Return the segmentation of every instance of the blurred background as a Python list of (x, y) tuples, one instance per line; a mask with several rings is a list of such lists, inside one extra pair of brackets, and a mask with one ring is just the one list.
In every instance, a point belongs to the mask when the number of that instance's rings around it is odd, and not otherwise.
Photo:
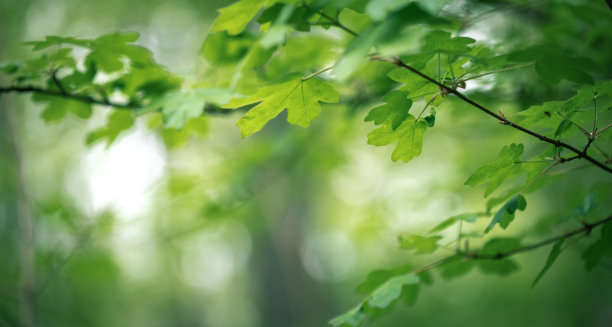
[[(514, 142), (536, 143), (496, 124), (458, 102), (450, 101), (440, 108), (435, 129), (426, 135), (423, 154), (408, 164), (390, 161), (391, 147), (368, 147), (366, 135), (373, 127), (362, 120), (389, 86), (379, 81), (377, 90), (354, 81), (351, 87), (362, 87), (364, 99), (347, 99), (341, 89), (341, 105), (324, 105), (322, 115), (307, 129), (288, 125), (282, 115), (249, 139), (242, 139), (235, 123), (241, 114), (220, 115), (208, 118), (205, 134), (175, 146), (144, 119), (110, 146), (84, 146), (87, 132), (103, 124), (110, 109), (98, 107), (88, 122), (72, 116), (57, 124), (45, 125), (39, 116), (42, 108), (24, 95), (2, 95), (2, 110), (14, 111), (13, 129), (0, 128), (0, 326), (18, 326), (19, 238), (17, 216), (19, 173), (21, 166), (35, 224), (36, 266), (35, 309), (38, 326), (325, 326), (329, 319), (355, 305), (363, 296), (353, 290), (372, 270), (408, 264), (420, 265), (444, 253), (418, 258), (397, 248), (397, 236), (406, 233), (422, 234), (451, 215), (485, 210), (482, 189), (462, 185), (469, 175), (483, 163), (495, 159), (502, 145)], [(434, 273), (436, 283), (421, 290), (418, 302), (410, 308), (399, 304), (393, 313), (369, 324), (373, 326), (439, 326), (443, 325), (502, 326), (610, 326), (612, 322), (612, 275), (602, 267), (587, 273), (579, 257), (589, 242), (569, 247), (534, 290), (529, 288), (549, 252), (548, 246), (516, 257), (521, 270), (505, 278), (475, 271), (447, 282)], [(55, 35), (93, 37), (119, 30), (141, 32), (139, 43), (152, 51), (159, 62), (194, 84), (216, 73), (200, 53), (217, 10), (230, 2), (225, 0), (107, 1), (71, 0), (0, 0), (0, 61), (27, 58), (31, 51), (21, 43)], [(529, 206), (503, 235), (530, 233), (530, 241), (577, 227), (570, 224), (560, 226), (551, 224), (583, 203), (584, 195), (596, 188), (607, 190), (610, 181), (591, 168), (572, 175), (560, 175), (537, 192), (528, 195)], [(508, 102), (503, 112), (518, 111), (522, 106), (570, 95), (549, 87), (527, 87), (533, 72), (486, 80), (471, 92), (486, 103)], [(465, 33), (479, 40), (516, 34), (516, 41), (533, 31), (522, 27), (518, 17), (535, 21), (550, 19), (553, 23), (537, 33), (554, 33), (568, 12), (550, 7), (533, 11), (506, 11), (484, 17)], [(610, 36), (588, 46), (601, 49), (592, 56), (610, 72)], [(373, 63), (363, 69), (363, 75), (382, 80), (389, 67)], [(610, 199), (606, 192), (597, 195), (601, 216), (609, 209)], [(487, 84), (495, 84), (502, 97), (486, 97)], [(581, 39), (580, 28), (564, 36), (570, 43)], [(571, 199), (565, 204), (555, 198)]]

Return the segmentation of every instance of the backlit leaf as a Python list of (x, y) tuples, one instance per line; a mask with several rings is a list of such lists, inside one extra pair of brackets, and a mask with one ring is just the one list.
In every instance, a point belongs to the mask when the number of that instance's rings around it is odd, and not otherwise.
[(295, 125), (306, 127), (310, 125), (311, 121), (319, 115), (321, 109), (319, 102), (336, 103), (339, 99), (338, 93), (327, 83), (317, 78), (311, 78), (303, 81), (302, 75), (293, 75), (284, 82), (263, 87), (258, 89), (250, 96), (242, 98), (235, 98), (222, 107), (227, 108), (236, 108), (251, 104), (258, 103), (236, 123), (241, 127), (241, 131), (242, 137), (246, 137), (262, 129), (265, 124), (279, 114), (286, 108), (288, 112), (288, 122)]

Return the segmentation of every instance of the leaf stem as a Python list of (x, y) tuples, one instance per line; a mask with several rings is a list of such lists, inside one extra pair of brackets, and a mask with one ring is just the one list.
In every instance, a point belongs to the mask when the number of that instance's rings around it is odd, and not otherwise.
[(592, 135), (591, 134), (591, 133), (577, 123), (572, 120), (564, 115), (560, 112), (557, 112), (558, 116), (559, 115), (566, 120), (571, 123), (578, 127), (581, 130), (588, 136)]
[(330, 66), (319, 70), (313, 73), (302, 78), (302, 81), (305, 81), (312, 78), (317, 76), (332, 69), (333, 69), (334, 66)]
[(559, 160), (557, 160), (554, 162), (545, 169), (539, 174), (531, 181), (516, 194), (521, 194), (534, 184), (536, 182), (546, 175), (552, 168), (562, 162)]
[(607, 125), (601, 129), (597, 130), (596, 135), (597, 136), (598, 136), (603, 132), (609, 128), (612, 127), (612, 123), (611, 123)]
[(598, 115), (597, 108), (596, 95), (598, 95), (594, 92), (593, 96), (594, 110), (594, 117), (592, 134), (590, 134), (594, 137), (596, 135), (597, 131), (597, 125)]
[(528, 64), (523, 64), (504, 68), (496, 70), (471, 76), (468, 77), (464, 79), (464, 81), (468, 81), (469, 80), (479, 78), (488, 75), (503, 72), (509, 71), (533, 65), (535, 63), (526, 63)]

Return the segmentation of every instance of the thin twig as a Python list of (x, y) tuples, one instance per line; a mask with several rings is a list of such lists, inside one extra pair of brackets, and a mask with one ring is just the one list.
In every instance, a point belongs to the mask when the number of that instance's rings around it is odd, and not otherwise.
[(535, 63), (528, 63), (526, 64), (518, 65), (504, 68), (483, 73), (471, 76), (468, 77), (463, 80), (466, 81), (482, 77), (488, 75), (503, 72), (510, 71), (521, 68), (527, 67), (532, 65)]
[(598, 130), (596, 134), (598, 136), (607, 129), (611, 127), (612, 127), (612, 123), (611, 123), (607, 125), (601, 129)]
[(557, 160), (550, 165), (539, 174), (516, 194), (520, 194), (527, 190), (530, 187), (536, 182), (546, 175), (553, 167), (562, 162), (558, 160)]
[(577, 127), (581, 130), (584, 131), (582, 132), (588, 136), (590, 136), (591, 135), (589, 131), (588, 131), (577, 123), (561, 113), (562, 112), (557, 112), (557, 114), (561, 116), (563, 118)]
[(585, 233), (585, 235), (588, 235), (592, 229), (607, 222), (612, 220), (612, 215), (603, 219), (590, 224), (584, 223), (582, 227), (554, 237), (526, 246), (512, 250), (504, 252), (500, 252), (492, 255), (473, 253), (463, 253), (466, 257), (474, 259), (500, 259), (504, 258), (520, 253), (529, 251), (555, 242), (563, 238), (567, 238), (581, 233)]

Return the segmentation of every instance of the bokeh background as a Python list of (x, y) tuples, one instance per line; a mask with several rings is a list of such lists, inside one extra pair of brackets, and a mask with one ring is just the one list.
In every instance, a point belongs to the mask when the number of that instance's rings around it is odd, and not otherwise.
[[(307, 129), (288, 125), (281, 116), (251, 138), (243, 140), (235, 123), (239, 114), (210, 117), (205, 135), (173, 148), (144, 120), (109, 147), (102, 144), (85, 147), (86, 132), (102, 125), (110, 109), (98, 107), (88, 122), (71, 117), (58, 124), (45, 125), (39, 116), (42, 108), (24, 95), (2, 95), (2, 110), (12, 110), (16, 119), (12, 131), (0, 126), (0, 326), (18, 326), (17, 288), (19, 275), (17, 207), (18, 165), (22, 165), (35, 223), (36, 265), (36, 317), (38, 326), (325, 326), (330, 318), (350, 308), (363, 297), (353, 291), (371, 270), (426, 262), (446, 251), (422, 258), (398, 249), (397, 237), (403, 233), (423, 233), (451, 215), (484, 210), (482, 189), (463, 186), (465, 180), (481, 163), (495, 159), (502, 144), (498, 141), (535, 143), (490, 121), (455, 101), (440, 109), (435, 129), (426, 135), (423, 155), (407, 164), (390, 162), (391, 147), (368, 147), (365, 135), (373, 128), (362, 120), (376, 101), (376, 91), (360, 85), (375, 96), (324, 106), (322, 115)], [(579, 257), (589, 242), (568, 248), (538, 286), (529, 289), (550, 248), (543, 248), (516, 257), (521, 269), (508, 277), (487, 275), (477, 271), (447, 282), (434, 273), (435, 283), (422, 289), (416, 306), (397, 305), (394, 314), (369, 323), (373, 326), (610, 326), (612, 322), (612, 274), (601, 266), (587, 274)], [(188, 1), (0, 0), (0, 60), (27, 58), (30, 52), (22, 43), (52, 35), (95, 37), (118, 30), (141, 32), (139, 43), (151, 50), (158, 61), (188, 81), (199, 82), (214, 71), (199, 52), (218, 9), (230, 3), (222, 0)], [(594, 169), (583, 169), (578, 177), (560, 175), (538, 192), (528, 195), (529, 209), (520, 215), (504, 235), (529, 234), (528, 241), (577, 226), (546, 223), (582, 204), (584, 195), (600, 179)], [(466, 33), (480, 40), (500, 35), (516, 35), (516, 40), (535, 31), (523, 29), (518, 18), (554, 21), (540, 33), (554, 33), (569, 12), (555, 9), (556, 1), (532, 11), (507, 11), (485, 16)], [(483, 97), (484, 101), (505, 101), (507, 112), (517, 111), (523, 105), (569, 95), (549, 87), (522, 89), (521, 79), (537, 78), (532, 72), (496, 81), (499, 89), (508, 91), (495, 99)], [(610, 36), (587, 45), (585, 49), (599, 48), (592, 56), (610, 72)], [(558, 36), (577, 43), (584, 36), (577, 32)], [(604, 214), (611, 199), (598, 197)], [(363, 73), (385, 75), (377, 65)], [(23, 156), (17, 161), (12, 145), (15, 141)], [(486, 79), (474, 93), (487, 91)]]

